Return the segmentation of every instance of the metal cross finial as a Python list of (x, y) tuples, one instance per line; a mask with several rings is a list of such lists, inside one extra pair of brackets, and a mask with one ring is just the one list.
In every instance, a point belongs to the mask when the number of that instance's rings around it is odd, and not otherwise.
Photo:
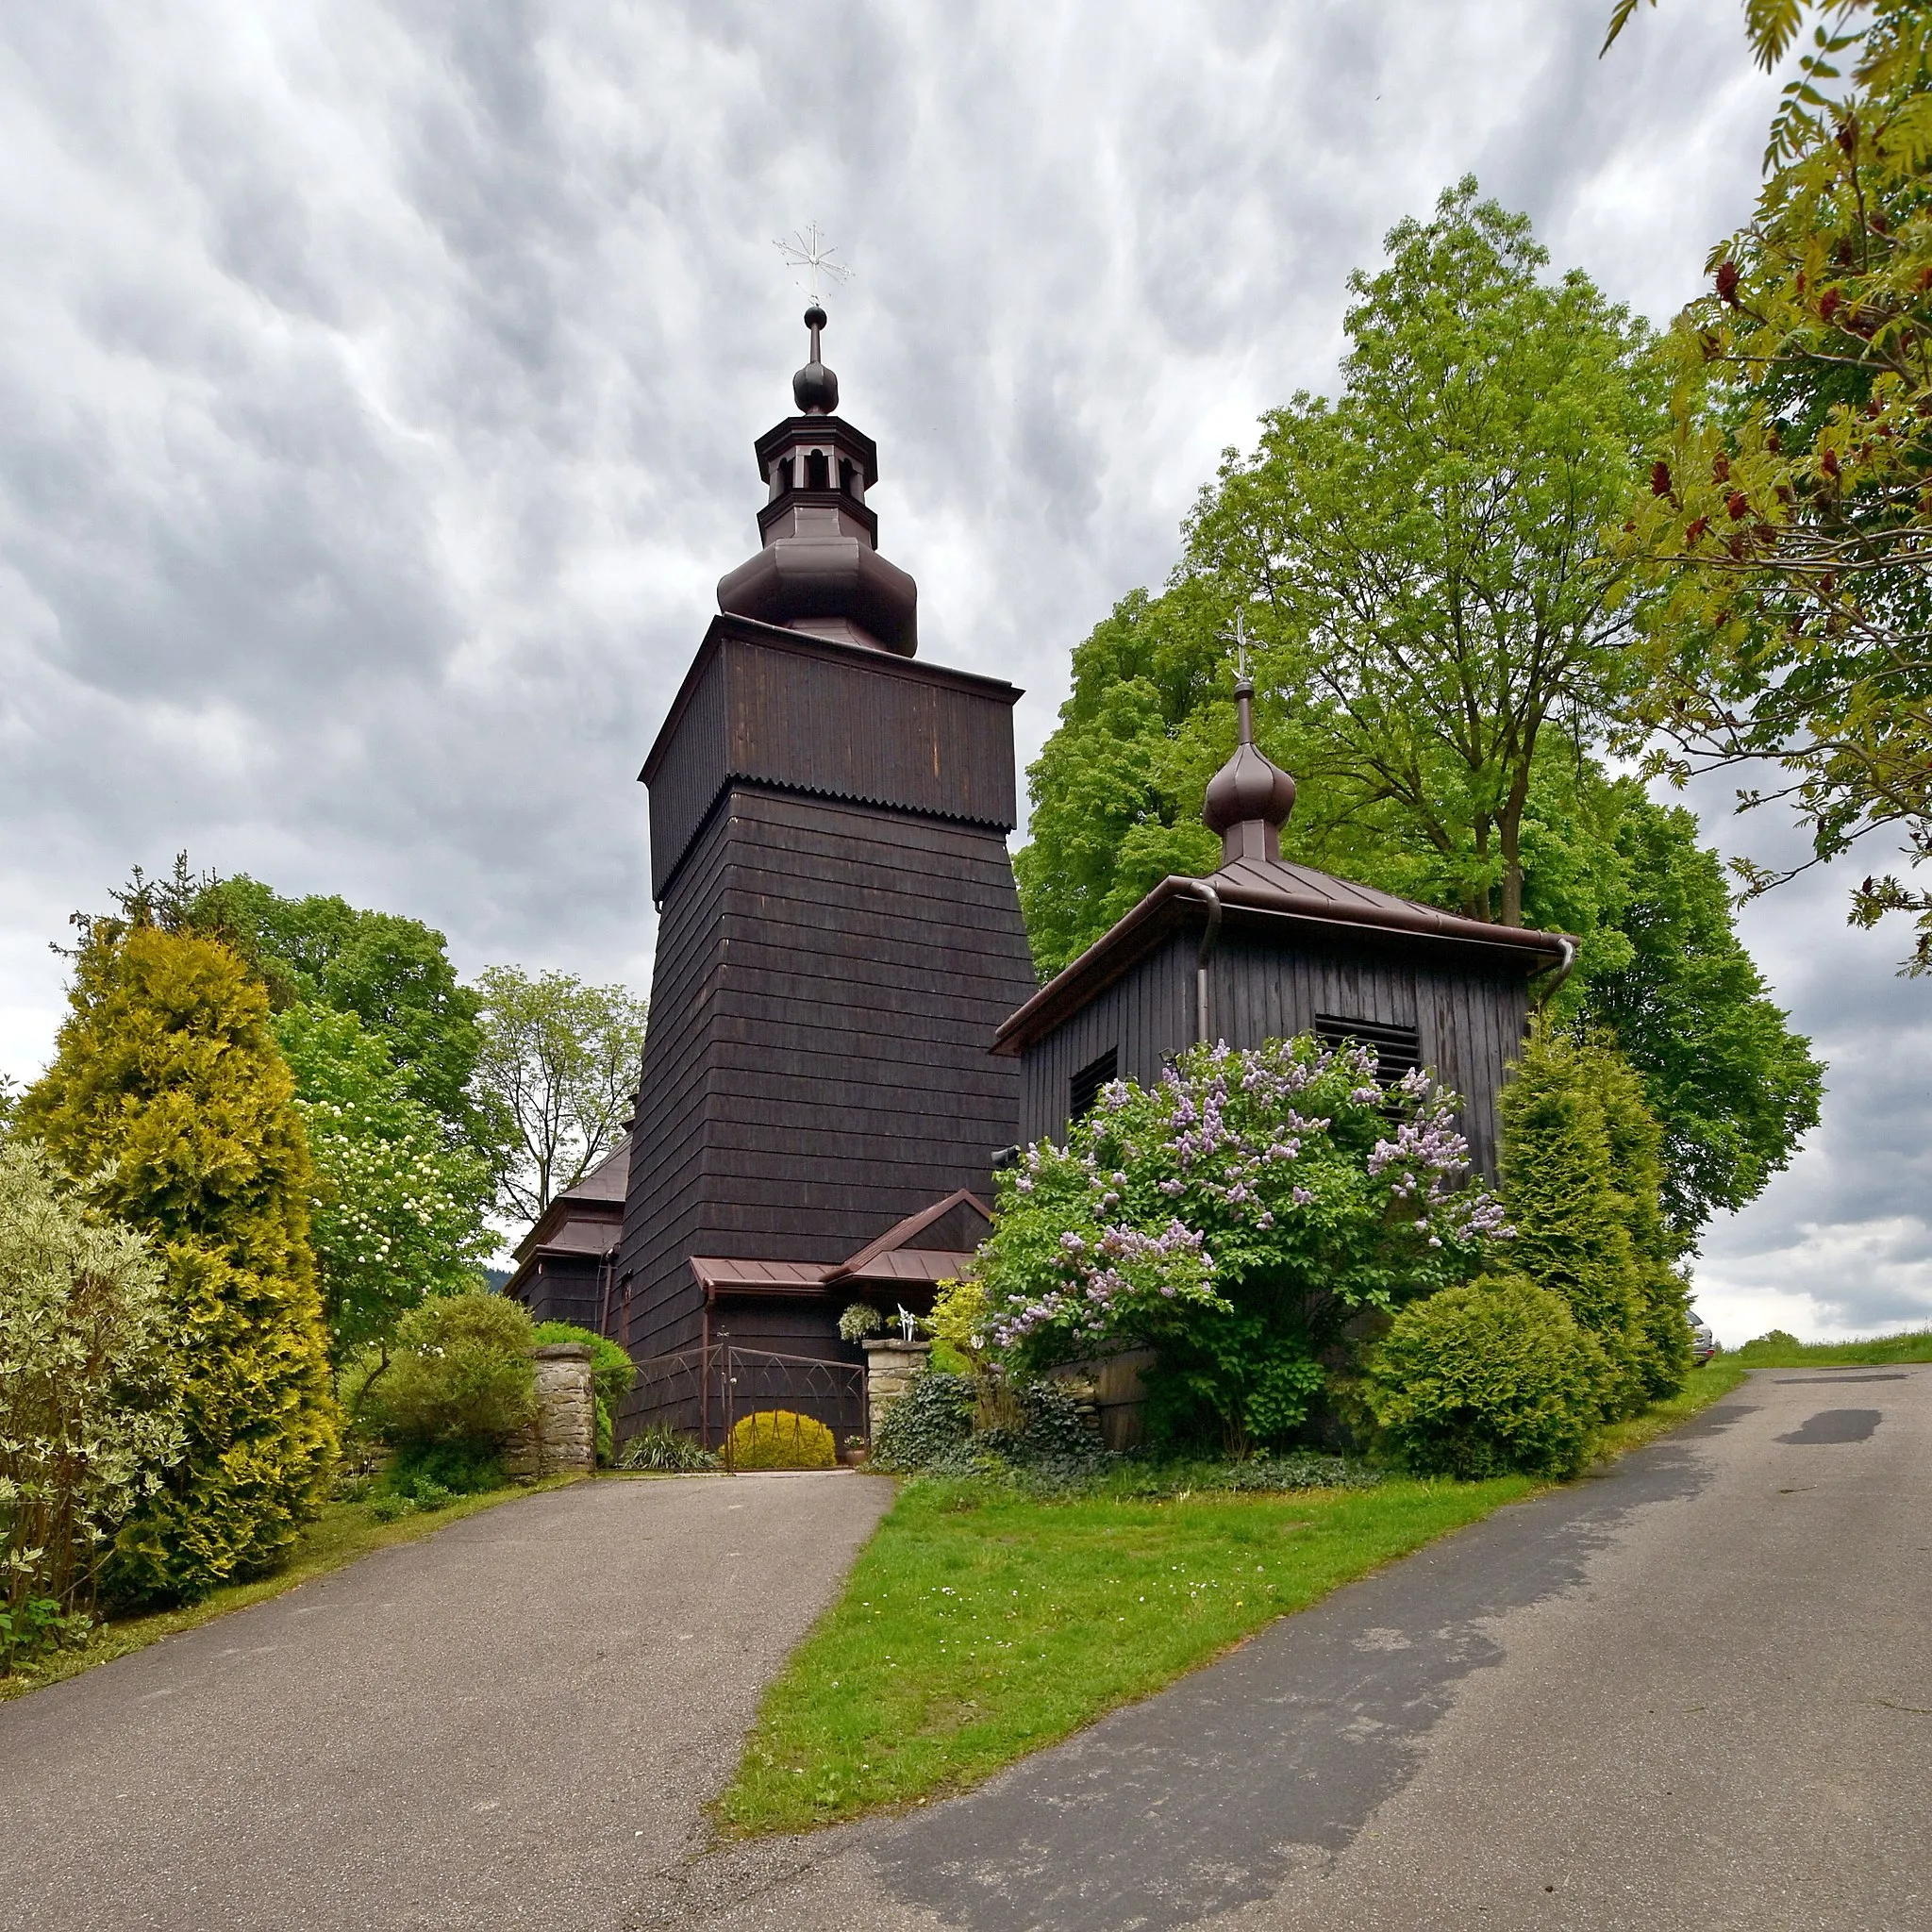
[(813, 305), (818, 306), (822, 296), (821, 276), (833, 285), (841, 285), (850, 279), (853, 272), (850, 268), (832, 259), (836, 252), (814, 221), (805, 230), (795, 231), (790, 240), (780, 239), (774, 241), (788, 265), (794, 270), (806, 270), (809, 276), (808, 294)]
[(1238, 608), (1236, 615), (1236, 635), (1239, 676), (1244, 678), (1248, 676), (1247, 647), (1244, 621), (1244, 612)]

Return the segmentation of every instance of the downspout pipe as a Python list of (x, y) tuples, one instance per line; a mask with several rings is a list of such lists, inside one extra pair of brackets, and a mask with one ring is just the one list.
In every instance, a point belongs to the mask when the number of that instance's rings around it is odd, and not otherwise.
[(1196, 1020), (1195, 1036), (1197, 1043), (1207, 1044), (1209, 1039), (1208, 966), (1217, 943), (1223, 914), (1223, 903), (1217, 891), (1208, 880), (1196, 878), (1189, 882), (1191, 891), (1205, 901), (1208, 908), (1207, 922), (1197, 954), (1196, 977)]
[(1539, 1005), (1547, 1003), (1560, 988), (1572, 972), (1578, 957), (1578, 942), (1567, 934), (1557, 934), (1557, 938), (1561, 948), (1561, 958), (1547, 985), (1541, 990), (1538, 1001)]

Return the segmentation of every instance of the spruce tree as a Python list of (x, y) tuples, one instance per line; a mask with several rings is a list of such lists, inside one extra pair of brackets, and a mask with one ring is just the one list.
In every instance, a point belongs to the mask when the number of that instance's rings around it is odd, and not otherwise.
[(267, 993), (227, 947), (205, 938), (161, 930), (139, 918), (86, 925), (55, 1062), (21, 1103), (20, 1131), (39, 1138), (105, 1210), (152, 1237), (167, 1258), (175, 1357), (188, 1435), (186, 1455), (122, 1529), (110, 1581), (130, 1599), (188, 1599), (275, 1563), (322, 1501), (338, 1441), (325, 1333), (308, 1232), (312, 1171), (290, 1073), (270, 1031)]

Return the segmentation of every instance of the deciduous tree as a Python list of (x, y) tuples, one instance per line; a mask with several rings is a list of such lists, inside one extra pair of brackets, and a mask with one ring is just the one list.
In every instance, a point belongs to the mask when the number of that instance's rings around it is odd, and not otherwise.
[(475, 1090), (499, 1127), (498, 1203), (506, 1215), (534, 1223), (554, 1197), (575, 1184), (614, 1144), (636, 1096), (648, 1006), (619, 986), (589, 987), (573, 975), (551, 972), (532, 977), (517, 967), (486, 968), (477, 984), (483, 999), (483, 1045), (475, 1074)]

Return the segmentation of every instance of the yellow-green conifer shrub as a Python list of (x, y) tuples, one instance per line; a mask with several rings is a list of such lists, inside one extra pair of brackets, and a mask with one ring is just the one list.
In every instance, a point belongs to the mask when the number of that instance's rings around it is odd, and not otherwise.
[(157, 1492), (142, 1501), (120, 1533), (109, 1582), (128, 1599), (189, 1599), (275, 1562), (322, 1503), (338, 1442), (338, 1416), (330, 1391), (326, 1335), (308, 1240), (309, 1159), (289, 1071), (270, 1032), (267, 994), (227, 948), (208, 939), (99, 920), (83, 940), (55, 1062), (22, 1102), (20, 1130), (39, 1138), (103, 1209), (151, 1237), (167, 1259), (173, 1359), (182, 1396), (187, 1450)]
[(730, 1432), (728, 1458), (732, 1466), (741, 1470), (775, 1469), (823, 1469), (837, 1466), (836, 1443), (831, 1430), (814, 1418), (781, 1409), (758, 1411), (740, 1419)]

